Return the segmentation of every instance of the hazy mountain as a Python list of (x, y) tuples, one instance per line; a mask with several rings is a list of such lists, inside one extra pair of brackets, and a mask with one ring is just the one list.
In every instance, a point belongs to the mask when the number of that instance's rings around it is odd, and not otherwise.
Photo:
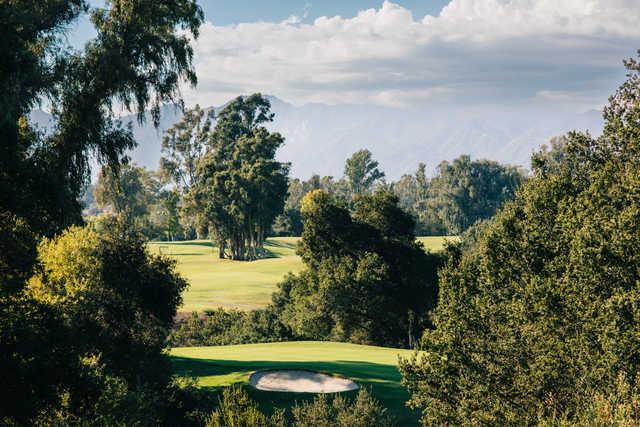
[[(600, 112), (572, 113), (553, 111), (523, 111), (516, 108), (512, 110), (475, 113), (440, 110), (412, 112), (370, 105), (340, 105), (308, 104), (296, 106), (271, 96), (275, 120), (269, 127), (282, 133), (287, 142), (278, 153), (279, 160), (292, 162), (292, 176), (304, 178), (314, 174), (341, 176), (345, 159), (358, 149), (369, 148), (390, 179), (396, 179), (403, 174), (414, 172), (419, 162), (425, 162), (431, 173), (442, 160), (450, 160), (462, 154), (469, 154), (474, 158), (486, 158), (528, 167), (531, 153), (554, 136), (563, 134), (570, 130), (587, 130), (596, 135), (601, 132), (602, 124)], [(159, 129), (154, 129), (149, 119), (141, 126), (133, 115), (122, 117), (123, 123), (130, 123), (139, 146), (130, 154), (134, 162), (149, 168), (158, 168), (162, 133), (180, 119), (182, 113), (174, 106), (164, 106)], [(51, 126), (50, 117), (39, 111), (31, 115), (34, 122)]]

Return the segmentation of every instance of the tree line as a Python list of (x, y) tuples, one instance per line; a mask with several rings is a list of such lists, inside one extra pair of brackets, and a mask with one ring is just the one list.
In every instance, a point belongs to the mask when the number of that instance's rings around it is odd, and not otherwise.
[(263, 253), (263, 245), (266, 235), (299, 236), (304, 232), (301, 206), (304, 196), (313, 190), (321, 190), (348, 206), (353, 206), (359, 197), (383, 189), (397, 196), (401, 207), (414, 218), (417, 235), (459, 235), (477, 222), (491, 217), (503, 203), (513, 198), (517, 189), (526, 179), (526, 172), (520, 168), (486, 160), (472, 160), (464, 154), (451, 162), (444, 161), (438, 166), (435, 177), (427, 177), (425, 165), (421, 163), (415, 174), (402, 176), (398, 181), (387, 183), (383, 172), (369, 150), (359, 150), (346, 160), (343, 177), (337, 180), (330, 176), (312, 175), (307, 181), (288, 177), (289, 165), (275, 161), (276, 150), (285, 142), (280, 134), (268, 132), (261, 124), (273, 120), (268, 99), (258, 94), (247, 97), (238, 97), (215, 116), (199, 107), (186, 111), (182, 120), (164, 134), (159, 171), (155, 172), (133, 165), (125, 165), (117, 171), (104, 167), (95, 186), (90, 187), (85, 198), (89, 215), (107, 212), (123, 215), (136, 224), (148, 238), (158, 240), (178, 240), (211, 237), (218, 244), (220, 258), (240, 260), (259, 258)]

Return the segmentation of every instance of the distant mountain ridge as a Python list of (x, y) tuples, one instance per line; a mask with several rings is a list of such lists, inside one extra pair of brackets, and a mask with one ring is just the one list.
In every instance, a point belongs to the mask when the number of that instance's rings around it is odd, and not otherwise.
[[(275, 119), (268, 127), (281, 133), (287, 140), (278, 153), (278, 159), (292, 164), (292, 177), (308, 178), (313, 173), (338, 177), (342, 175), (345, 159), (358, 149), (369, 148), (391, 181), (406, 173), (414, 173), (419, 162), (424, 162), (431, 174), (442, 160), (450, 160), (462, 154), (528, 167), (531, 154), (552, 137), (564, 134), (570, 130), (587, 130), (596, 136), (602, 129), (601, 113), (595, 110), (584, 113), (566, 113), (554, 111), (532, 113), (515, 109), (507, 113), (481, 114), (461, 114), (439, 110), (412, 112), (371, 105), (329, 105), (316, 103), (297, 106), (270, 96)], [(159, 163), (162, 134), (182, 118), (182, 113), (176, 106), (168, 105), (162, 108), (159, 129), (154, 128), (150, 117), (141, 125), (134, 114), (122, 117), (123, 124), (131, 124), (138, 147), (129, 154), (134, 162), (148, 168), (156, 169)], [(49, 129), (52, 125), (51, 116), (36, 109), (31, 116), (32, 122)]]

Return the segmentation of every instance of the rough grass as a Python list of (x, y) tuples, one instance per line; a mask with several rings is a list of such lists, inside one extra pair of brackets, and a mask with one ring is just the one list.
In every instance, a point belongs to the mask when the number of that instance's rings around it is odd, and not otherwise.
[[(249, 262), (218, 259), (217, 249), (210, 241), (202, 240), (178, 242), (149, 242), (150, 250), (155, 253), (162, 253), (178, 260), (178, 270), (191, 284), (184, 295), (184, 304), (179, 311), (185, 312), (200, 311), (221, 307), (247, 310), (265, 307), (271, 300), (271, 296), (277, 285), (288, 272), (296, 273), (303, 268), (301, 260), (295, 253), (296, 244), (299, 238), (295, 237), (268, 238), (265, 247), (269, 254), (269, 258)], [(445, 240), (457, 238), (433, 237), (421, 237), (417, 239), (422, 242), (426, 249), (432, 251), (441, 251)]]
[[(372, 394), (384, 405), (397, 420), (399, 425), (417, 425), (419, 414), (405, 407), (405, 403), (409, 397), (406, 391), (400, 384), (400, 375), (397, 368), (398, 356), (409, 357), (413, 351), (398, 349), (333, 342), (287, 342), (283, 343), (253, 344), (228, 346), (175, 348), (171, 350), (171, 359), (177, 375), (197, 378), (199, 386), (215, 391), (221, 387), (239, 383), (244, 384), (251, 396), (258, 401), (263, 410), (270, 412), (275, 408), (287, 408), (300, 401), (313, 398), (314, 394), (304, 393), (281, 393), (260, 391), (248, 386), (250, 373), (265, 369), (308, 369), (346, 377), (371, 390)], [(356, 391), (344, 392), (348, 396), (356, 395)]]

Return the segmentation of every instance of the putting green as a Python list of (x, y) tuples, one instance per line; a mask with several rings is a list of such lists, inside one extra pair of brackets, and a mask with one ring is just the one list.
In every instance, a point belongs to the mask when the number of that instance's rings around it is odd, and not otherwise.
[[(313, 398), (314, 394), (304, 393), (270, 392), (258, 390), (248, 386), (251, 374), (257, 371), (270, 370), (310, 370), (335, 375), (353, 380), (359, 385), (369, 389), (397, 420), (400, 425), (417, 425), (419, 414), (404, 407), (409, 397), (406, 391), (400, 384), (400, 375), (397, 368), (398, 357), (409, 357), (413, 351), (400, 349), (331, 342), (286, 342), (212, 347), (197, 347), (175, 348), (171, 350), (171, 359), (176, 373), (181, 376), (191, 376), (197, 378), (199, 386), (214, 390), (220, 387), (235, 384), (243, 384), (252, 397), (257, 400), (265, 411), (271, 411), (275, 408), (287, 408), (302, 400)], [(354, 396), (358, 391), (346, 391), (345, 395)]]
[[(294, 253), (299, 237), (279, 237), (266, 239), (265, 248), (269, 254), (268, 258), (250, 262), (242, 261), (234, 261), (218, 258), (217, 249), (210, 241), (203, 240), (176, 242), (150, 242), (149, 247), (153, 253), (162, 253), (176, 259), (178, 271), (188, 280), (190, 286), (183, 295), (184, 303), (179, 311), (184, 312), (201, 311), (219, 307), (249, 310), (263, 307), (270, 303), (272, 293), (276, 290), (276, 286), (288, 272), (297, 273), (303, 268), (302, 260)], [(434, 251), (442, 250), (445, 240), (458, 238), (450, 237), (418, 237), (427, 250)]]

